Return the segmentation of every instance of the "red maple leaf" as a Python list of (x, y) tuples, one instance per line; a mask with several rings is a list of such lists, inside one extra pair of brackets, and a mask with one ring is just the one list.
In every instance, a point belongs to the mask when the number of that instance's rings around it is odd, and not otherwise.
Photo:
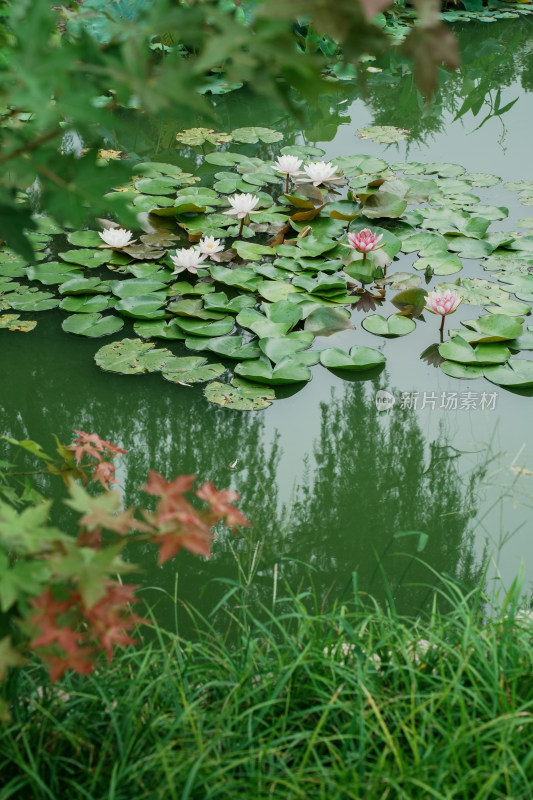
[(98, 460), (101, 460), (101, 453), (109, 452), (112, 456), (119, 453), (126, 454), (126, 451), (101, 438), (98, 434), (92, 433), (92, 434), (74, 429), (74, 432), (78, 434), (78, 437), (69, 448), (75, 452), (76, 461), (79, 463), (85, 453)]
[(191, 490), (194, 484), (196, 478), (196, 474), (186, 475), (181, 475), (169, 482), (165, 480), (161, 474), (154, 470), (150, 470), (148, 474), (148, 482), (140, 488), (149, 494), (163, 497), (174, 498), (180, 497), (186, 492)]
[(100, 461), (93, 472), (92, 481), (95, 482), (99, 482), (105, 490), (110, 489), (110, 484), (116, 484), (117, 482), (115, 478), (115, 469), (114, 465), (106, 461)]
[(233, 529), (239, 526), (247, 526), (250, 524), (246, 517), (231, 503), (241, 497), (238, 493), (232, 490), (217, 490), (215, 486), (210, 482), (205, 482), (196, 493), (199, 498), (208, 502), (212, 513), (219, 519), (225, 519), (227, 525)]
[(59, 680), (67, 669), (71, 669), (79, 674), (88, 674), (93, 671), (94, 665), (91, 659), (92, 650), (87, 648), (83, 649), (79, 648), (76, 653), (67, 656), (57, 655), (56, 654), (43, 656), (43, 660), (47, 663), (50, 668), (50, 678), (53, 682)]

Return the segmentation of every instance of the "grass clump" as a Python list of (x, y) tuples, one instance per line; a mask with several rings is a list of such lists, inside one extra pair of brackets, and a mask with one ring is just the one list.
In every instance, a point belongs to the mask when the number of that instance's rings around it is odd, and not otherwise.
[(66, 675), (59, 684), (49, 684), (40, 665), (14, 669), (6, 686), (12, 717), (0, 733), (0, 799), (5, 800), (59, 800), (63, 798), (111, 798), (115, 800), (244, 798), (406, 800), (454, 800), (528, 797), (533, 781), (533, 655), (533, 619), (508, 597), (503, 610), (489, 613), (480, 591), (468, 594), (449, 581), (443, 586), (447, 610), (439, 613), (437, 599), (425, 618), (398, 618), (393, 608), (382, 609), (374, 603), (339, 606), (327, 613), (317, 608), (308, 594), (278, 596), (270, 609), (247, 606), (249, 587), (229, 590), (226, 603), (228, 625), (224, 630), (195, 615), (196, 635), (184, 639), (155, 625), (143, 631), (142, 641), (88, 677)]

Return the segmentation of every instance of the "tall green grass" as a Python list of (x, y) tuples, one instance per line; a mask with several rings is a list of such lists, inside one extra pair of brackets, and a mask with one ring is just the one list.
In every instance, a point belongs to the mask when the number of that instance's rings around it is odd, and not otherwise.
[(354, 593), (353, 602), (323, 613), (310, 591), (295, 595), (278, 580), (270, 606), (252, 610), (248, 602), (251, 586), (228, 585), (225, 628), (216, 627), (190, 610), (177, 610), (191, 615), (197, 632), (186, 640), (153, 624), (143, 630), (139, 646), (121, 652), (110, 667), (104, 665), (90, 677), (66, 676), (58, 685), (49, 684), (42, 668), (33, 664), (13, 672), (6, 687), (13, 717), (0, 733), (0, 800), (168, 800), (210, 800), (216, 798), (331, 800), (346, 798), (370, 800), (516, 800), (533, 796), (533, 620), (518, 610), (519, 583), (514, 584), (498, 612), (488, 606), (481, 589), (469, 593), (450, 580), (442, 580), (427, 614), (417, 619), (399, 617), (391, 604), (386, 609)]

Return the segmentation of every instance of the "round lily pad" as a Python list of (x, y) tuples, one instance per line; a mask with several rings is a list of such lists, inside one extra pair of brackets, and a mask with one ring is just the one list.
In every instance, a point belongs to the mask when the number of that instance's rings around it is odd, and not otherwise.
[(151, 320), (164, 318), (166, 313), (162, 307), (166, 299), (165, 295), (161, 293), (157, 294), (156, 293), (125, 298), (116, 303), (115, 310), (127, 316), (139, 319), (146, 319)]
[(382, 353), (372, 348), (355, 345), (348, 353), (338, 348), (331, 348), (323, 350), (320, 355), (320, 363), (329, 369), (340, 370), (362, 370), (371, 369), (385, 363), (385, 358)]
[(264, 386), (258, 386), (245, 380), (234, 378), (231, 385), (213, 381), (204, 390), (204, 394), (207, 400), (223, 407), (241, 411), (250, 411), (263, 409), (271, 405), (275, 397), (274, 389)]
[(113, 306), (116, 301), (110, 295), (104, 294), (101, 295), (96, 294), (92, 295), (70, 295), (65, 297), (60, 304), (60, 308), (66, 311), (73, 313), (90, 314), (96, 312), (100, 312), (108, 308)]
[(138, 374), (159, 371), (169, 359), (174, 358), (170, 350), (155, 348), (153, 342), (145, 342), (138, 339), (131, 339), (127, 338), (122, 340), (108, 344), (99, 349), (95, 355), (95, 361), (103, 370), (125, 374)]
[(85, 313), (83, 314), (76, 314), (68, 317), (63, 321), (62, 326), (63, 330), (67, 332), (90, 337), (100, 337), (113, 334), (122, 329), (124, 322), (121, 318), (112, 315), (106, 316), (102, 316), (98, 313)]
[(272, 367), (268, 359), (248, 360), (235, 366), (235, 373), (247, 379), (260, 383), (265, 383), (269, 385), (282, 385), (309, 381), (311, 378), (311, 372), (309, 368), (291, 357), (286, 357), (279, 362), (276, 366)]
[(235, 129), (230, 133), (235, 141), (245, 143), (256, 143), (260, 141), (267, 143), (271, 143), (279, 141), (283, 139), (283, 133), (269, 128), (261, 127), (243, 127)]
[(373, 334), (391, 338), (405, 335), (411, 333), (416, 327), (416, 323), (408, 317), (394, 314), (385, 319), (382, 315), (373, 314), (368, 316), (363, 320), (362, 325), (364, 329)]
[(218, 377), (224, 373), (226, 368), (222, 364), (216, 363), (212, 364), (208, 364), (206, 359), (202, 357), (177, 357), (168, 360), (162, 369), (162, 374), (165, 379), (174, 383), (185, 384), (190, 384), (208, 381)]
[(474, 365), (468, 365), (452, 361), (445, 361), (440, 364), (441, 370), (447, 375), (454, 378), (463, 379), (474, 379), (483, 377), (484, 369), (482, 366)]
[(136, 334), (142, 338), (146, 339), (151, 337), (172, 340), (181, 340), (185, 339), (185, 334), (179, 326), (176, 320), (170, 320), (168, 323), (163, 320), (158, 321), (139, 321), (134, 323), (134, 330)]
[(524, 388), (533, 386), (533, 361), (518, 359), (511, 359), (506, 366), (501, 366), (485, 367), (483, 374), (490, 382), (503, 386), (516, 387), (520, 387)]
[(206, 342), (207, 347), (213, 352), (223, 357), (238, 360), (256, 359), (260, 357), (261, 351), (256, 340), (243, 345), (242, 336), (226, 336), (224, 337), (218, 337), (211, 339)]

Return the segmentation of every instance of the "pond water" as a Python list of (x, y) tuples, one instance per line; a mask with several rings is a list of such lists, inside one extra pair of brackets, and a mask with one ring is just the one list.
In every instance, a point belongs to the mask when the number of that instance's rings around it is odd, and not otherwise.
[[(150, 467), (167, 476), (193, 472), (221, 487), (231, 486), (241, 494), (240, 506), (254, 523), (238, 537), (222, 532), (209, 562), (184, 554), (159, 568), (153, 555), (138, 549), (130, 555), (142, 566), (147, 598), (160, 601), (157, 612), (165, 623), (173, 624), (172, 604), (160, 593), (175, 594), (209, 614), (238, 572), (248, 581), (254, 575), (253, 592), (266, 604), (285, 581), (294, 592), (313, 583), (321, 600), (328, 602), (351, 594), (355, 572), (359, 587), (384, 597), (379, 557), (402, 612), (419, 608), (427, 597), (433, 569), (475, 584), (488, 558), (490, 578), (508, 586), (523, 558), (529, 581), (533, 574), (533, 535), (530, 511), (533, 493), (533, 435), (530, 419), (531, 397), (514, 394), (483, 379), (456, 381), (419, 357), (428, 346), (438, 342), (438, 319), (432, 316), (409, 337), (383, 342), (362, 329), (354, 310), (355, 328), (317, 342), (318, 347), (366, 345), (387, 351), (386, 369), (371, 380), (344, 380), (316, 366), (312, 380), (301, 393), (277, 392), (279, 399), (265, 411), (248, 413), (219, 408), (205, 401), (201, 388), (186, 388), (163, 381), (160, 375), (122, 376), (102, 372), (93, 361), (94, 352), (106, 341), (88, 340), (61, 332), (62, 312), (39, 313), (37, 330), (27, 335), (0, 331), (3, 376), (0, 403), (3, 434), (50, 443), (53, 433), (67, 443), (74, 428), (95, 432), (130, 451), (120, 462), (117, 475), (127, 504), (143, 500), (138, 488)], [(471, 172), (492, 172), (507, 181), (529, 178), (529, 133), (533, 126), (531, 36), (531, 18), (489, 24), (471, 23), (458, 30), (464, 63), (457, 75), (443, 73), (435, 104), (426, 108), (414, 84), (408, 62), (398, 55), (388, 56), (381, 72), (369, 73), (365, 97), (353, 82), (331, 82), (331, 93), (302, 108), (300, 126), (269, 105), (249, 101), (246, 92), (213, 98), (218, 130), (252, 124), (272, 127), (285, 132), (284, 144), (307, 143), (324, 147), (327, 159), (356, 152), (379, 156), (391, 163), (409, 161), (461, 163)], [(157, 131), (142, 120), (132, 127), (131, 149), (143, 156), (194, 166), (194, 154), (170, 149), (180, 122), (171, 119)], [(509, 207), (509, 219), (493, 224), (496, 229), (515, 229), (517, 219), (533, 213), (501, 185), (478, 191), (482, 201)], [(395, 125), (413, 130), (411, 139), (388, 146), (358, 139), (355, 130), (369, 124)], [(395, 402), (387, 411), (376, 407), (376, 392), (386, 390)], [(478, 260), (468, 259), (461, 275), (483, 276)], [(418, 553), (419, 534), (392, 538), (399, 532), (424, 532), (429, 536), (425, 549)], [(461, 305), (451, 327), (472, 316), (472, 310)], [(409, 269), (415, 255), (400, 255), (397, 270)], [(186, 352), (182, 345), (170, 343), (176, 353)], [(381, 313), (389, 315), (395, 309), (386, 303)], [(116, 339), (130, 334), (128, 325)]]

